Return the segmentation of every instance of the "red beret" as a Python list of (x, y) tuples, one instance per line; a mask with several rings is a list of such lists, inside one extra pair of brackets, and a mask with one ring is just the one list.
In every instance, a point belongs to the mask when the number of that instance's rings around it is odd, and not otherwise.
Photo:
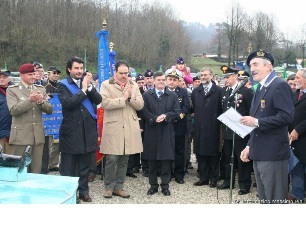
[(19, 67), (19, 71), (21, 74), (30, 73), (34, 72), (35, 70), (35, 68), (33, 64), (24, 64)]

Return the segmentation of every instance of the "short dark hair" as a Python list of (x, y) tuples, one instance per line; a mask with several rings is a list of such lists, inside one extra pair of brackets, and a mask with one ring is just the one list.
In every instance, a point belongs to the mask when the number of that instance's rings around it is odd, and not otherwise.
[(287, 82), (290, 80), (295, 80), (295, 78), (296, 74), (294, 73), (295, 74), (290, 74), (287, 78)]
[(123, 60), (120, 60), (116, 62), (115, 67), (115, 71), (118, 71), (118, 67), (121, 67), (119, 66), (124, 65), (129, 68), (129, 65), (127, 61)]
[(66, 67), (66, 74), (69, 75), (70, 75), (70, 73), (68, 69), (68, 68), (71, 69), (72, 67), (73, 62), (78, 62), (76, 63), (84, 64), (84, 60), (82, 58), (78, 57), (74, 56), (76, 57), (72, 57), (68, 59)]
[(153, 77), (155, 80), (156, 77), (164, 75), (164, 73), (159, 71), (158, 71), (154, 73)]

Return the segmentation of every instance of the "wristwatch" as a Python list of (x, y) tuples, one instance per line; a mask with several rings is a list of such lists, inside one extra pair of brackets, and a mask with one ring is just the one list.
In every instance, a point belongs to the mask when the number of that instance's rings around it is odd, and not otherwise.
[(255, 119), (254, 127), (258, 128), (259, 126), (259, 124), (258, 119)]

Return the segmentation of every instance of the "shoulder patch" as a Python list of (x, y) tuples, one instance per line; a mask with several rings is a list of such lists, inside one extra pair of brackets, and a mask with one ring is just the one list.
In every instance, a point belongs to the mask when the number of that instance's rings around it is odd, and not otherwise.
[(20, 85), (16, 84), (15, 84), (8, 86), (12, 88), (13, 87), (18, 87)]

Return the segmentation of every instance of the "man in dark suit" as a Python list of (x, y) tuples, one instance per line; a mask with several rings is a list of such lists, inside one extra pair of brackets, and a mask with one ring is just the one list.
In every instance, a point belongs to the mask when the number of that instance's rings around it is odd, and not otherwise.
[(94, 106), (100, 104), (103, 99), (92, 84), (92, 74), (88, 71), (84, 76), (83, 71), (84, 60), (78, 57), (72, 57), (67, 61), (66, 70), (67, 76), (57, 84), (58, 96), (62, 106), (63, 119), (60, 127), (59, 148), (61, 153), (60, 174), (64, 176), (79, 176), (79, 184), (78, 188), (79, 194), (79, 198), (85, 202), (91, 202), (92, 200), (89, 195), (88, 178), (89, 167), (92, 154), (94, 154), (98, 148), (97, 118)]
[(278, 76), (273, 70), (273, 66), (274, 60), (272, 55), (268, 52), (260, 50), (252, 52), (248, 57), (247, 61), (254, 80), (259, 83), (252, 101), (250, 112), (250, 116), (244, 116), (239, 120), (243, 124), (255, 128), (251, 133), (249, 142), (245, 149), (241, 153), (240, 157), (242, 161), (247, 162), (253, 159), (253, 166), (256, 179), (258, 194), (261, 203), (287, 203), (288, 195), (288, 161), (290, 154), (288, 132), (288, 127), (293, 120), (294, 116), (294, 108), (292, 98), (293, 93), (287, 82)]
[(170, 69), (165, 72), (166, 77), (167, 89), (173, 92), (175, 92), (178, 97), (180, 107), (179, 108), (176, 119), (174, 120), (175, 142), (175, 157), (174, 166), (172, 172), (176, 182), (179, 184), (184, 184), (185, 168), (185, 138), (187, 131), (187, 125), (186, 116), (189, 112), (190, 107), (190, 103), (188, 93), (186, 88), (178, 87), (179, 79), (180, 77), (183, 78), (182, 73), (175, 69)]
[(220, 126), (221, 124), (217, 118), (222, 112), (222, 88), (216, 85), (212, 80), (214, 74), (210, 68), (203, 68), (200, 73), (201, 75), (201, 85), (193, 90), (191, 95), (192, 105), (194, 113), (194, 152), (196, 155), (198, 163), (198, 172), (201, 179), (193, 184), (196, 186), (209, 185), (211, 188), (216, 187), (219, 176), (219, 168), (220, 160), (219, 156), (220, 140)]
[(292, 169), (291, 173), (292, 179), (292, 194), (289, 198), (290, 202), (295, 202), (300, 203), (304, 202), (304, 194), (305, 190), (304, 185), (304, 179), (306, 159), (306, 147), (305, 149), (306, 141), (306, 94), (305, 96), (306, 88), (306, 69), (304, 67), (296, 73), (295, 80), (296, 86), (298, 90), (294, 94), (293, 100), (294, 104), (295, 112), (294, 119), (293, 123), (289, 126), (291, 146), (293, 147), (293, 151), (295, 155), (299, 160), (296, 166)]
[[(238, 167), (238, 183), (240, 189), (238, 193), (239, 195), (243, 195), (249, 193), (252, 181), (251, 180), (251, 162), (242, 162), (240, 158), (240, 154), (242, 150), (246, 147), (249, 137), (242, 138), (238, 135), (233, 133), (233, 131), (225, 125), (223, 123), (222, 128), (222, 133), (223, 143), (225, 162), (225, 178), (223, 184), (219, 185), (218, 189), (230, 189), (231, 173), (232, 175), (232, 188), (234, 188), (235, 180), (235, 171)], [(235, 108), (237, 112), (244, 116), (249, 115), (249, 111), (253, 96), (253, 90), (242, 86), (235, 94), (233, 93), (239, 85), (240, 83), (238, 79), (239, 73), (238, 75), (239, 70), (224, 65), (220, 67), (223, 73), (225, 83), (225, 87), (223, 89), (223, 95), (222, 102), (223, 112), (225, 112), (231, 107)]]
[(144, 107), (142, 110), (143, 116), (145, 119), (144, 144), (144, 159), (149, 161), (149, 181), (150, 187), (147, 193), (148, 195), (152, 195), (158, 192), (159, 185), (157, 177), (158, 175), (158, 163), (160, 163), (160, 172), (162, 193), (166, 196), (170, 196), (169, 185), (171, 178), (171, 165), (175, 157), (175, 135), (173, 127), (173, 122), (177, 117), (177, 111), (179, 107), (178, 96), (174, 93), (165, 88), (166, 82), (165, 75), (161, 72), (157, 72), (154, 74), (155, 88), (143, 94), (144, 103)]

